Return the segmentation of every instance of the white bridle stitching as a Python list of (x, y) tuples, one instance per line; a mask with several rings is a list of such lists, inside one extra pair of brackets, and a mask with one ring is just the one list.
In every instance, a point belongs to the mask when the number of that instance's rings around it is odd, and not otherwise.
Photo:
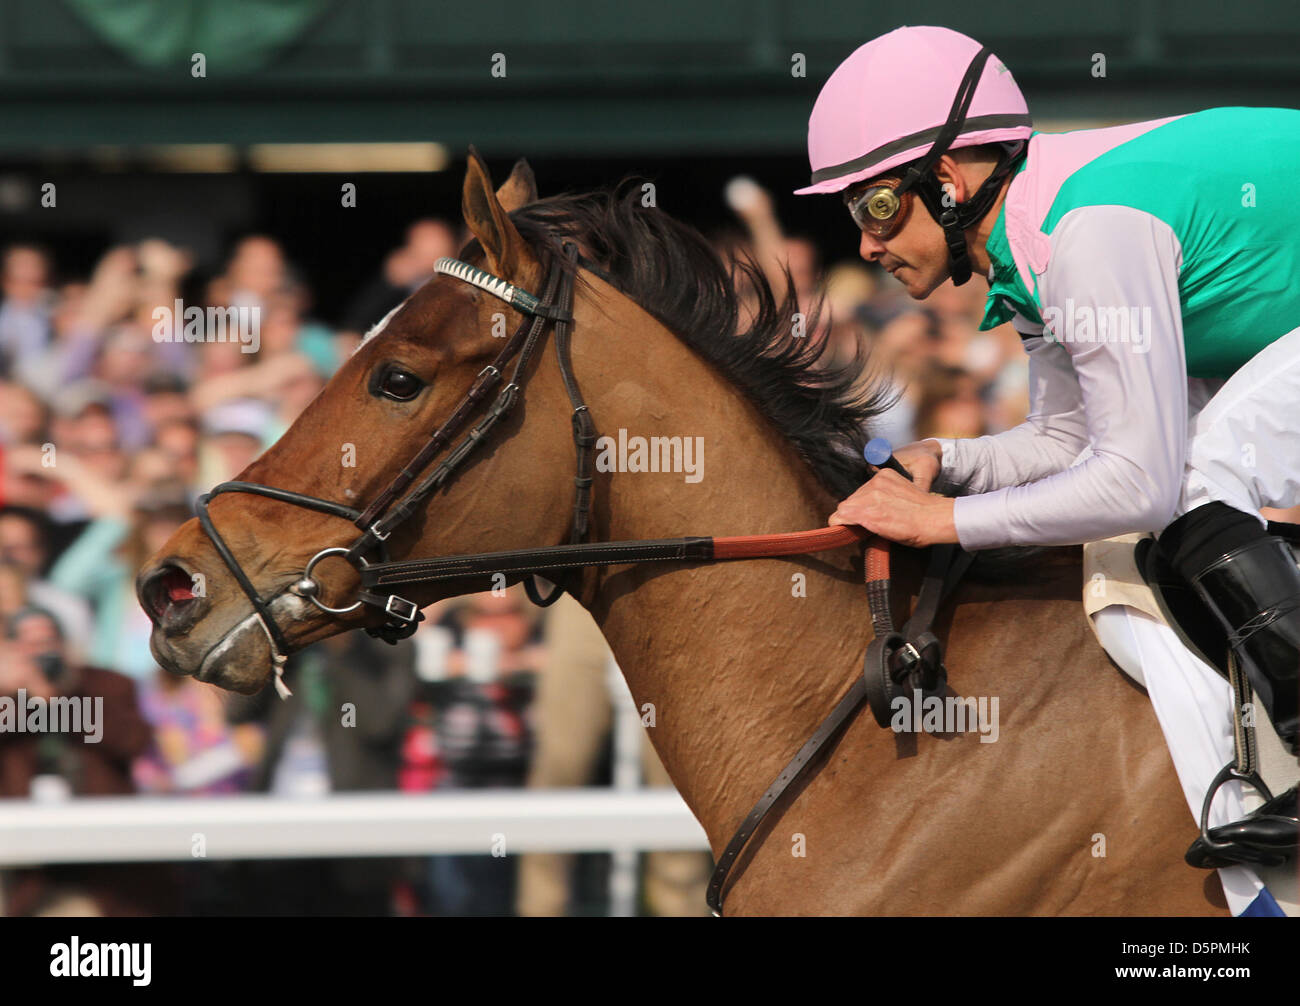
[(533, 295), (516, 287), (507, 281), (461, 260), (449, 257), (441, 257), (435, 261), (435, 273), (450, 275), (490, 294), (513, 306), (534, 313), (541, 302)]

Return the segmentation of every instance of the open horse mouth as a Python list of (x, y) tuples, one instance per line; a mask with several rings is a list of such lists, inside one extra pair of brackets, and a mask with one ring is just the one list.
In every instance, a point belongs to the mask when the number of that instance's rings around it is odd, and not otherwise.
[[(137, 596), (153, 624), (150, 640), (152, 652), (159, 665), (172, 674), (189, 676), (224, 689), (250, 695), (258, 691), (273, 677), (275, 651), (259, 614), (243, 604), (214, 606), (201, 585), (203, 581), (173, 557), (142, 573), (137, 581)], [(310, 605), (301, 597), (285, 590), (268, 599), (269, 612), (294, 623), (311, 614)]]
[[(172, 674), (189, 676), (240, 692), (255, 691), (265, 683), (270, 660), (254, 613), (241, 613), (223, 630), (206, 624), (214, 610), (204, 586), (205, 581), (175, 557), (170, 557), (141, 573), (137, 579), (136, 590), (141, 605), (153, 624), (150, 641), (153, 654), (159, 665)], [(226, 670), (221, 665), (223, 656), (237, 656), (235, 665)]]
[(137, 595), (143, 608), (157, 629), (170, 636), (185, 632), (198, 620), (206, 606), (205, 598), (195, 593), (195, 577), (174, 562), (166, 562), (142, 574), (137, 581)]

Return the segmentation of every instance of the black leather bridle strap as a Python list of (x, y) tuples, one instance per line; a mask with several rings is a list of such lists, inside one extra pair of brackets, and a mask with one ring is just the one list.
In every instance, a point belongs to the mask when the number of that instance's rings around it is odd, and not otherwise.
[(358, 517), (356, 524), (362, 531), (369, 531), (374, 523), (410, 485), (444, 447), (478, 405), (499, 382), (501, 370), (521, 344), (530, 319), (526, 319), (518, 327), (511, 339), (494, 361), (482, 370), (454, 412), (439, 427), (392, 481)]
[[(429, 480), (391, 513), (392, 503), (449, 440), (500, 379), (502, 369), (518, 354), (510, 385), (501, 392), (488, 414), (440, 467), (444, 479), (477, 446), (490, 428), (513, 404), (520, 390), (519, 383), (536, 345), (550, 321), (571, 323), (571, 314), (552, 301), (563, 282), (571, 305), (572, 270), (567, 273), (558, 260), (552, 263), (543, 299), (487, 274), (486, 287), (474, 266), (452, 260), (447, 261), (454, 274), (501, 297), (525, 314), (525, 319), (491, 365), (484, 369), (457, 408), (379, 497), (363, 512), (341, 504), (300, 493), (244, 481), (224, 482), (199, 499), (196, 508), (200, 525), (250, 603), (269, 640), (276, 687), (282, 696), (289, 694), (281, 678), (290, 647), (270, 609), (270, 602), (259, 594), (213, 522), (208, 509), (211, 498), (226, 492), (250, 493), (349, 520), (364, 531), (349, 550), (338, 549), (355, 567), (366, 568), (366, 555), (377, 549), (381, 561), (387, 559), (383, 545), (394, 527), (410, 516), (416, 503), (434, 487)], [(422, 616), (414, 603), (394, 595), (383, 596), (362, 592), (358, 602), (381, 608), (387, 616), (383, 628), (366, 630), (394, 642), (411, 634)], [(318, 586), (305, 571), (303, 578), (288, 588), (334, 614), (350, 610), (325, 608), (317, 596)], [(566, 254), (573, 255), (566, 243)]]
[(861, 707), (866, 698), (866, 685), (860, 674), (852, 686), (813, 735), (798, 751), (751, 810), (728, 843), (716, 864), (706, 892), (706, 901), (714, 916), (721, 916), (724, 887), (735, 862), (764, 818), (786, 791), (805, 776), (815, 757), (827, 742), (836, 737)]
[[(572, 367), (570, 348), (573, 326), (572, 316), (574, 292), (573, 284), (567, 284), (562, 291), (560, 306), (567, 318), (556, 323), (555, 330), (556, 351), (562, 380), (572, 407), (572, 428), (577, 462), (574, 482), (575, 496), (572, 529), (570, 539), (571, 543), (581, 542), (589, 529), (590, 499), (594, 479), (592, 473), (594, 446), (597, 438), (594, 421), (583, 398)], [(566, 251), (572, 261), (578, 258), (577, 245), (567, 245)]]
[[(354, 521), (360, 529), (369, 534), (374, 526), (428, 466), (500, 381), (502, 373), (511, 359), (539, 334), (551, 313), (538, 310), (538, 314), (525, 314), (510, 339), (493, 361), (481, 371), (473, 384), (453, 413), (446, 419), (392, 481)], [(559, 266), (555, 265), (549, 277), (543, 306), (549, 306), (559, 279)], [(389, 530), (401, 521), (385, 521)]]
[(975, 557), (973, 553), (964, 551), (958, 545), (946, 544), (931, 547), (929, 563), (918, 594), (916, 606), (911, 617), (903, 629), (903, 635), (910, 639), (915, 635), (929, 630), (937, 615), (939, 607), (969, 568)]
[(346, 505), (288, 490), (242, 481), (228, 481), (217, 486), (204, 497), (207, 501), (217, 495), (228, 492), (238, 492), (249, 493), (292, 504), (353, 521), (359, 517), (360, 511)]
[(229, 492), (238, 492), (257, 495), (350, 520), (356, 520), (360, 512), (345, 505), (286, 490), (248, 482), (230, 481), (217, 486), (197, 499), (196, 510), (200, 525), (209, 538), (214, 548), (252, 605), (280, 657), (287, 654), (290, 647), (271, 613), (268, 602), (261, 597), (239, 564), (228, 544), (216, 528), (209, 512), (209, 505), (214, 497)]
[(407, 560), (369, 565), (361, 570), (362, 585), (367, 589), (381, 588), (386, 590), (477, 576), (507, 575), (535, 572), (544, 574), (583, 567), (675, 561), (714, 561), (713, 538), (698, 536), (673, 539), (583, 543), (458, 556)]
[[(563, 312), (548, 310), (529, 317), (506, 349), (481, 376), (489, 375), (489, 388), (499, 380), (501, 370), (513, 355), (517, 354), (510, 380), (500, 392), (486, 415), (449, 454), (438, 467), (405, 497), (380, 509), (388, 512), (366, 528), (365, 536), (352, 547), (351, 554), (360, 556), (375, 542), (385, 540), (396, 527), (408, 520), (423, 501), (446, 481), (502, 417), (513, 407), (519, 395), (523, 376), (539, 341), (550, 320), (560, 318)], [(395, 499), (419, 472), (428, 465), (437, 452), (432, 438), (381, 496)], [(568, 287), (572, 282), (572, 274), (565, 277), (563, 268), (556, 262), (550, 271), (543, 299), (544, 305), (551, 305), (563, 277)], [(459, 426), (469, 413), (468, 397), (456, 411)], [(515, 343), (520, 332), (524, 333), (520, 343)]]
[[(568, 281), (561, 289), (559, 307), (563, 317), (555, 323), (556, 354), (562, 380), (572, 408), (571, 420), (575, 453), (574, 497), (569, 544), (577, 544), (585, 538), (589, 527), (590, 504), (593, 482), (594, 447), (597, 438), (594, 421), (584, 400), (572, 367), (570, 344), (574, 324), (573, 317), (574, 284)], [(566, 584), (556, 583), (550, 594), (544, 596), (536, 586), (535, 577), (525, 579), (525, 589), (531, 601), (541, 607), (552, 605), (565, 592)], [(570, 261), (576, 264), (583, 261), (576, 244), (566, 242), (563, 250)]]

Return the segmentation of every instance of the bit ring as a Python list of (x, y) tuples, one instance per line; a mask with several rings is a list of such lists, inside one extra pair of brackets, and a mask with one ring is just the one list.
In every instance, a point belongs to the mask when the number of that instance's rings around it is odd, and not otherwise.
[[(332, 547), (321, 550), (309, 560), (304, 570), (302, 578), (294, 585), (294, 592), (305, 598), (323, 612), (333, 615), (341, 615), (350, 613), (360, 608), (363, 603), (360, 599), (346, 607), (336, 608), (325, 604), (319, 598), (320, 585), (312, 576), (313, 569), (322, 559), (335, 555), (348, 555), (350, 550), (344, 547)], [(363, 567), (367, 564), (363, 558), (356, 559)]]

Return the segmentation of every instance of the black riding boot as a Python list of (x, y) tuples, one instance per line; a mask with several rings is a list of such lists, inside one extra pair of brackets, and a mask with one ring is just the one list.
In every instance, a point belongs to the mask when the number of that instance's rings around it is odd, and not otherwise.
[[(1288, 545), (1269, 534), (1257, 519), (1219, 503), (1210, 503), (1177, 520), (1159, 537), (1160, 548), (1223, 625), (1237, 660), (1285, 746), (1294, 756), (1300, 731), (1300, 575)], [(1200, 838), (1187, 852), (1187, 862), (1197, 866), (1214, 867), (1240, 862), (1277, 863), (1280, 856), (1294, 853), (1297, 843), (1297, 792), (1294, 786), (1241, 821), (1210, 830), (1211, 839), (1236, 845), (1232, 851), (1211, 851)]]

